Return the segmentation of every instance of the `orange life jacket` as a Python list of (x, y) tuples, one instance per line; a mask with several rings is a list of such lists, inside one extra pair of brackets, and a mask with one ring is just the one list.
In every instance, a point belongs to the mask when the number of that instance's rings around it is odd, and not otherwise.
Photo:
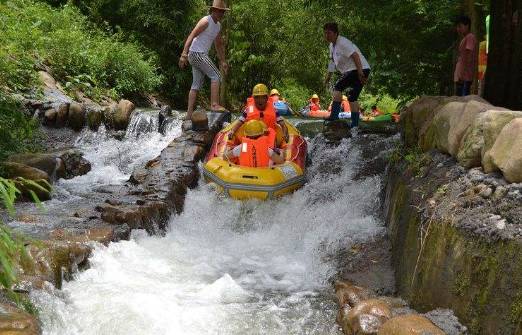
[(268, 134), (260, 137), (256, 139), (252, 139), (247, 137), (242, 137), (241, 149), (239, 157), (239, 165), (243, 166), (252, 167), (269, 167), (270, 163), (269, 148), (274, 148), (276, 134), (273, 129), (269, 128)]
[(351, 110), (349, 102), (345, 100), (343, 100), (341, 104), (341, 108), (343, 112), (350, 112)]
[(274, 102), (273, 98), (269, 98), (266, 106), (265, 110), (261, 111), (256, 107), (254, 99), (251, 97), (247, 99), (246, 108), (246, 118), (245, 122), (252, 120), (260, 120), (264, 122), (268, 128), (275, 129), (277, 119), (276, 110), (274, 106)]
[(317, 111), (321, 109), (319, 102), (315, 103), (314, 103), (311, 98), (310, 101), (309, 107), (310, 105), (310, 111)]
[(485, 73), (486, 72), (488, 55), (487, 52), (487, 42), (483, 40), (480, 44), (479, 49), (478, 70), (478, 79), (480, 80), (484, 79)]
[[(344, 112), (350, 112), (351, 110), (350, 105), (348, 101), (343, 100), (341, 103), (341, 111)], [(328, 108), (328, 111), (331, 112), (332, 108), (332, 104), (331, 102)]]

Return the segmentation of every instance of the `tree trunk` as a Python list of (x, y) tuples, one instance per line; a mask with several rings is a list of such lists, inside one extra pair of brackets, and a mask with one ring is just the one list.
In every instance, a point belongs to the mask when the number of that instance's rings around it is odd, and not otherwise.
[(491, 0), (491, 10), (490, 43), (488, 58), (488, 63), (486, 76), (485, 97), (490, 102), (495, 105), (517, 110), (522, 110), (522, 26), (521, 22), (522, 10), (522, 0)]

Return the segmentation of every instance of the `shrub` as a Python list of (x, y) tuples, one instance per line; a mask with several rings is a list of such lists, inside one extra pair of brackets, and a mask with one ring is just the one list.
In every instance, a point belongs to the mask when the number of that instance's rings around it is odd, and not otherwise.
[(20, 105), (15, 101), (4, 94), (0, 90), (0, 162), (5, 160), (9, 155), (20, 152), (29, 151), (35, 151), (39, 149), (39, 141), (38, 123), (34, 120), (23, 113)]
[(69, 91), (80, 89), (95, 99), (111, 89), (119, 96), (140, 92), (148, 92), (154, 90), (161, 84), (162, 78), (156, 71), (156, 56), (146, 52), (136, 44), (128, 42), (122, 42), (119, 34), (110, 35), (87, 21), (76, 7), (67, 5), (57, 9), (52, 8), (48, 5), (31, 0), (11, 0), (0, 4), (0, 58), (0, 71), (5, 74), (0, 80), (0, 85), (12, 91), (23, 91), (35, 85), (35, 68), (44, 65), (49, 68), (55, 78), (64, 84)]

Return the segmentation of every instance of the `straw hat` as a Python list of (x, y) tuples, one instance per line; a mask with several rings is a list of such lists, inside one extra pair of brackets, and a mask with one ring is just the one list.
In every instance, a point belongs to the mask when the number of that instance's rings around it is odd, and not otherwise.
[(210, 5), (210, 8), (214, 8), (216, 9), (223, 10), (227, 11), (231, 9), (229, 8), (227, 8), (225, 4), (224, 0), (213, 0), (213, 3), (211, 7)]

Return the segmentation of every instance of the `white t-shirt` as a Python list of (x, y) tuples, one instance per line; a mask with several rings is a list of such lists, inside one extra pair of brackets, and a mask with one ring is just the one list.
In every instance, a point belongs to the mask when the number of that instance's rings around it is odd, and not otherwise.
[(219, 22), (215, 23), (210, 14), (206, 18), (208, 22), (208, 25), (206, 29), (192, 40), (191, 47), (190, 45), (189, 51), (193, 52), (208, 53), (214, 41), (219, 33), (221, 29), (221, 23)]
[(328, 67), (328, 72), (335, 72), (336, 68), (340, 73), (345, 73), (350, 71), (357, 70), (355, 63), (352, 57), (351, 57), (354, 52), (357, 52), (360, 58), (363, 70), (366, 69), (370, 69), (370, 66), (366, 59), (362, 54), (358, 47), (352, 42), (346, 38), (340, 35), (339, 34), (335, 45), (330, 42), (329, 49), (330, 61)]

